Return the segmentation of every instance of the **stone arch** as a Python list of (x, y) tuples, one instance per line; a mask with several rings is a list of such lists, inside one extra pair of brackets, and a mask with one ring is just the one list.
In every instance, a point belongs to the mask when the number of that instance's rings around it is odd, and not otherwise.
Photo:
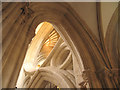
[(105, 40), (106, 44), (105, 42), (106, 46), (107, 52), (112, 68), (118, 68), (119, 67), (118, 63), (119, 59), (119, 36), (120, 36), (119, 32), (120, 34), (119, 29), (119, 25), (120, 19), (119, 21), (120, 14), (119, 13), (120, 9), (119, 11), (120, 4), (116, 9), (115, 12), (114, 12), (112, 17), (110, 21), (108, 26), (106, 35)]
[[(82, 45), (83, 42), (85, 45), (85, 47), (86, 49), (91, 48), (89, 52), (92, 52), (90, 51), (95, 50), (96, 53), (97, 51), (100, 52), (98, 55), (94, 55), (100, 57), (99, 59), (101, 58), (104, 58), (104, 56), (102, 57), (102, 55), (100, 55), (102, 52), (99, 46), (99, 43), (95, 40), (96, 38), (88, 33), (90, 33), (89, 29), (90, 30), (91, 29), (87, 28), (84, 24), (83, 26), (84, 22), (81, 21), (82, 25), (79, 25), (78, 29), (74, 30), (73, 31), (74, 27), (70, 24), (69, 25), (70, 21), (66, 20), (69, 18), (66, 19), (66, 16), (71, 14), (66, 10), (66, 11), (67, 12), (62, 12), (65, 11), (65, 10), (61, 11), (63, 14), (59, 15), (59, 13), (54, 14), (56, 12), (54, 12), (55, 10), (54, 9), (55, 7), (54, 4), (52, 8), (50, 12), (46, 3), (46, 5), (47, 7), (42, 10), (46, 12), (39, 12), (41, 13), (37, 16), (36, 17), (34, 20), (36, 20), (33, 23), (32, 27), (30, 28), (34, 29), (38, 26), (37, 25), (43, 21), (45, 21), (49, 22), (54, 25), (54, 26), (57, 30), (61, 36), (63, 36), (65, 41), (68, 42), (73, 42), (77, 41), (72, 39), (78, 38), (76, 39), (80, 38), (79, 39), (81, 38), (83, 40), (80, 40)], [(73, 16), (68, 16), (72, 18), (71, 19), (76, 18)], [(76, 21), (74, 20), (72, 21), (75, 21), (76, 26), (78, 26)], [(76, 38), (72, 37), (70, 37), (74, 34), (75, 37)], [(87, 46), (88, 44), (92, 46), (88, 47)], [(38, 5), (39, 8), (42, 5)], [(61, 6), (61, 4), (59, 5), (58, 3), (57, 5)], [(71, 35), (69, 34), (71, 33), (73, 34)], [(94, 39), (92, 39), (92, 37), (94, 37)], [(88, 66), (90, 65), (86, 65), (84, 66)], [(58, 12), (60, 11), (59, 10), (57, 10)], [(83, 33), (80, 35), (78, 34)], [(83, 34), (86, 36), (81, 35)], [(77, 44), (80, 42), (75, 43)], [(61, 7), (58, 8), (61, 9)], [(83, 44), (82, 48), (84, 46)], [(68, 39), (70, 38), (71, 40)], [(73, 45), (68, 45), (71, 46)], [(98, 60), (101, 61), (102, 61), (102, 60)], [(76, 47), (75, 45), (74, 47)], [(42, 16), (43, 15), (45, 16)], [(68, 26), (65, 26), (66, 25)], [(70, 29), (71, 28), (73, 29)], [(85, 29), (86, 28), (88, 29)], [(71, 30), (68, 30), (69, 29)], [(83, 31), (84, 30), (86, 31)], [(79, 57), (79, 54), (78, 55)]]
[(120, 40), (120, 4), (118, 4), (118, 6), (114, 12), (108, 26), (105, 38), (105, 45), (107, 53), (110, 63), (112, 67), (111, 66), (111, 70), (113, 74), (112, 78), (114, 78), (114, 81), (112, 82), (116, 83), (114, 85), (115, 87), (119, 87), (120, 77), (119, 78), (120, 64), (120, 42), (119, 44)]
[[(90, 36), (89, 28), (88, 28), (84, 25), (84, 22), (80, 21), (80, 23), (79, 22), (75, 20), (76, 17), (69, 14), (72, 14), (66, 10), (65, 12), (60, 12), (64, 14), (60, 14), (59, 16), (59, 13), (54, 14), (56, 10), (55, 11), (53, 6), (50, 12), (48, 9), (48, 5), (46, 9), (45, 7), (43, 11), (46, 11), (44, 12), (40, 12), (33, 23), (34, 28), (35, 30), (35, 26), (36, 26), (40, 23), (40, 20), (49, 22), (54, 25), (54, 26), (61, 36), (63, 36), (64, 40), (69, 46), (73, 51), (74, 54), (78, 61), (80, 69), (82, 65), (84, 67), (86, 67), (79, 70), (83, 70), (80, 72), (82, 73), (85, 69), (88, 74), (89, 70), (92, 71), (92, 75), (97, 78), (95, 74), (95, 72), (100, 70), (104, 70), (104, 64), (103, 59), (105, 59), (101, 49), (98, 42), (94, 39), (97, 39), (91, 34)], [(72, 25), (71, 22), (73, 22), (73, 20), (76, 25)], [(99, 84), (99, 80), (97, 84), (96, 85), (96, 88)], [(80, 24), (81, 23), (82, 25), (77, 25), (78, 23)], [(37, 8), (41, 6), (39, 4)], [(81, 56), (83, 60), (81, 62)], [(79, 42), (76, 41), (76, 37), (77, 39)], [(59, 9), (61, 8), (58, 5)], [(89, 81), (93, 81), (95, 80), (91, 80)], [(59, 11), (58, 9), (57, 11)], [(39, 21), (37, 21), (38, 19)], [(89, 65), (88, 63), (89, 61)], [(83, 53), (84, 52), (86, 53)]]
[[(99, 44), (94, 36), (93, 37), (88, 27), (87, 28), (83, 21), (77, 17), (77, 15), (72, 9), (69, 5), (54, 3), (49, 4), (45, 3), (30, 3), (30, 5), (29, 9), (34, 12), (31, 14), (31, 18), (29, 18), (30, 22), (32, 22), (31, 26), (29, 26), (28, 32), (29, 32), (35, 29), (38, 24), (44, 21), (51, 22), (49, 23), (53, 24), (56, 29), (63, 38), (64, 40), (68, 45), (71, 49), (75, 59), (75, 64), (78, 63), (79, 71), (80, 72), (76, 74), (76, 77), (79, 85), (81, 83), (79, 80), (79, 75), (81, 76), (83, 72), (83, 71), (87, 74), (88, 80), (89, 78), (90, 87), (101, 87), (101, 85), (96, 74), (97, 71), (104, 70), (104, 61), (103, 63), (104, 56), (100, 47)], [(6, 86), (4, 82), (3, 85), (4, 83), (5, 87), (14, 87), (15, 82), (12, 86), (8, 80)], [(15, 80), (14, 81), (18, 78), (11, 77), (10, 81), (11, 80)], [(28, 38), (32, 38), (34, 36), (30, 36), (29, 33), (26, 34), (30, 37)], [(97, 83), (95, 84), (91, 85), (95, 82)], [(27, 41), (30, 42), (30, 39)], [(24, 27), (28, 27), (27, 25)], [(20, 60), (23, 61), (23, 59)], [(76, 68), (75, 72), (77, 70)], [(14, 69), (13, 72), (15, 71)], [(21, 66), (20, 64), (19, 66)], [(25, 56), (25, 53), (24, 54)], [(22, 62), (21, 63), (22, 65)], [(17, 71), (18, 73), (18, 70)], [(12, 77), (12, 74), (11, 75)]]
[(63, 71), (58, 69), (59, 68), (51, 67), (43, 67), (39, 69), (40, 70), (36, 72), (34, 76), (33, 76), (31, 81), (29, 83), (25, 88), (44, 88), (45, 84), (44, 86), (45, 83), (43, 82), (48, 81), (60, 87), (61, 88), (75, 88), (75, 83), (72, 82), (72, 79), (74, 81), (73, 77), (70, 73), (66, 72)]

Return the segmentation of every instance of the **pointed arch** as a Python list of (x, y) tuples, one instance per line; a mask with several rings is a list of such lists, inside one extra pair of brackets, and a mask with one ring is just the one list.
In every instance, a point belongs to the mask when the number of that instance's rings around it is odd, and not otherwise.
[[(67, 44), (71, 50), (74, 56), (74, 66), (75, 64), (79, 67), (77, 69), (75, 66), (75, 71), (79, 70), (79, 72), (74, 74), (76, 75), (75, 76), (77, 81), (78, 87), (81, 82), (80, 80), (79, 82), (79, 77), (85, 72), (88, 78), (89, 84), (90, 82), (90, 87), (101, 87), (100, 80), (99, 82), (98, 77), (96, 73), (100, 73), (100, 71), (105, 69), (103, 59), (105, 59), (103, 53), (99, 44), (97, 41), (96, 37), (93, 36), (89, 28), (85, 24), (79, 17), (71, 7), (66, 3), (65, 4), (63, 3), (32, 3), (28, 4), (30, 5), (28, 9), (27, 7), (27, 16), (25, 13), (25, 17), (23, 21), (27, 23), (26, 25), (25, 23), (24, 29), (27, 31), (23, 32), (22, 33), (22, 28), (21, 31), (20, 36), (22, 36), (24, 32), (24, 37), (26, 34), (26, 38), (27, 42), (26, 41), (22, 41), (27, 45), (22, 47), (24, 48), (24, 53), (19, 53), (17, 58), (14, 58), (14, 61), (17, 62), (17, 60), (20, 56), (20, 55), (24, 56), (27, 48), (28, 43), (32, 40), (31, 39), (35, 33), (33, 32), (39, 23), (45, 21), (49, 22), (54, 25), (55, 28), (58, 32), (63, 38), (63, 39)], [(19, 66), (18, 64), (18, 69), (14, 68), (10, 68), (10, 72), (8, 72), (8, 76), (4, 76), (3, 79), (3, 87), (14, 87), (17, 79), (20, 68), (23, 62), (24, 58), (20, 58)], [(12, 61), (13, 58), (12, 57), (17, 51), (14, 47), (14, 52), (10, 58), (7, 59), (7, 61)], [(22, 44), (18, 41), (19, 39), (15, 40), (17, 41), (16, 43), (21, 45)], [(7, 74), (6, 73), (5, 69), (3, 69), (3, 75)], [(6, 66), (8, 64), (5, 64), (5, 68)], [(7, 68), (8, 68), (11, 66), (9, 65)], [(14, 75), (16, 77), (11, 77)], [(94, 84), (92, 83), (96, 82), (96, 84)], [(9, 81), (14, 81), (14, 83), (12, 82)], [(14, 74), (14, 73), (17, 73), (18, 74)], [(19, 8), (21, 8), (20, 5)], [(93, 78), (90, 77), (95, 77)], [(13, 73), (11, 72), (15, 72)], [(15, 68), (15, 65), (14, 66)]]

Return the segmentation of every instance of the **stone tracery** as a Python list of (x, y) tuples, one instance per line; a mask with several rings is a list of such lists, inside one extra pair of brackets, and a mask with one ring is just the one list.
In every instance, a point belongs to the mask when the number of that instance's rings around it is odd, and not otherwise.
[[(31, 64), (36, 65), (37, 69), (33, 69), (33, 71), (31, 70), (32, 68), (27, 70), (26, 72), (26, 67), (23, 66), (25, 77), (23, 84), (23, 87), (26, 88), (38, 88), (47, 87), (45, 86), (49, 84), (46, 84), (46, 81), (48, 81), (53, 84), (59, 86), (61, 88), (75, 88), (76, 86), (75, 78), (73, 68), (73, 56), (71, 51), (68, 47), (67, 45), (55, 30), (53, 29), (49, 35), (47, 37), (49, 37), (46, 39), (46, 37), (40, 37), (45, 39), (42, 45), (43, 45), (40, 51), (37, 56), (37, 61), (36, 58), (34, 62), (31, 62)], [(54, 49), (49, 51), (49, 48), (51, 48), (51, 47)], [(31, 66), (28, 64), (27, 68), (29, 68)], [(33, 45), (30, 45), (28, 49), (31, 49), (29, 48)], [(37, 87), (37, 84), (39, 81), (39, 85)], [(32, 41), (33, 43), (34, 41), (34, 37)], [(54, 78), (55, 82), (53, 80)], [(47, 23), (46, 21), (45, 23)], [(28, 57), (27, 55), (26, 57)], [(33, 68), (35, 68), (34, 66)], [(36, 74), (37, 72), (37, 76)], [(36, 85), (34, 85), (35, 83)], [(45, 83), (46, 85), (44, 85)], [(34, 53), (34, 50), (33, 51)]]

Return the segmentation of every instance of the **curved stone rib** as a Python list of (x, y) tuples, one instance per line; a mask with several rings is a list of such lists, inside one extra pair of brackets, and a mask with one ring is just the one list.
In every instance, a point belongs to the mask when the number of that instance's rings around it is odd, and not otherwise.
[(58, 68), (64, 69), (69, 65), (72, 59), (72, 54), (70, 52), (66, 59), (63, 63), (64, 64), (60, 65), (60, 67)]
[[(33, 87), (38, 88), (42, 86), (40, 85), (44, 80), (47, 81), (51, 82), (56, 85), (60, 87), (61, 88), (75, 88), (74, 84), (70, 81), (71, 80), (67, 78), (68, 74), (70, 77), (69, 73), (64, 74), (66, 73), (60, 70), (58, 69), (60, 68), (50, 67), (42, 67), (44, 68), (40, 68), (32, 78), (26, 88), (35, 88)], [(38, 82), (39, 85), (37, 85)], [(36, 85), (38, 86), (33, 86)]]
[(58, 42), (56, 44), (52, 50), (49, 55), (46, 59), (45, 62), (40, 66), (43, 67), (48, 63), (50, 63), (50, 61), (52, 57), (55, 53), (56, 51), (63, 41), (62, 38), (59, 38)]
[(66, 43), (64, 41), (57, 49), (57, 50), (51, 60), (51, 66), (56, 66), (56, 63), (57, 59), (56, 61), (57, 57), (59, 57), (59, 53), (60, 55), (62, 51), (63, 53), (64, 48), (68, 47), (64, 44)]

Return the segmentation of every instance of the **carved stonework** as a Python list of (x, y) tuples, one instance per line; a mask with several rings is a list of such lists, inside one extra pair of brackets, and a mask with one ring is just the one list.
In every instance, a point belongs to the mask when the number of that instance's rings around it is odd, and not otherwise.
[[(104, 88), (115, 88), (119, 86), (120, 82), (119, 71), (119, 66), (120, 42), (119, 44), (120, 39), (120, 35), (117, 28), (120, 27), (120, 21), (118, 13), (119, 6), (117, 2), (109, 4), (110, 3), (96, 2), (92, 3), (86, 2), (88, 3), (81, 2), (77, 3), (67, 2), (63, 3), (33, 2), (14, 2), (16, 3), (10, 2), (2, 2), (2, 6), (1, 12), (2, 20), (0, 21), (2, 26), (2, 39), (1, 43), (2, 47), (2, 79), (2, 88), (12, 88), (17, 85), (17, 88), (22, 88), (21, 82), (25, 84), (25, 88), (42, 88), (46, 86), (46, 81), (51, 83), (61, 88)], [(49, 52), (45, 54), (45, 59), (42, 54), (39, 53), (42, 47), (44, 48), (43, 52)], [(37, 34), (35, 31), (40, 24), (40, 23), (44, 23), (42, 27), (39, 28)], [(55, 29), (58, 34), (52, 31)], [(61, 41), (58, 40), (60, 34)], [(21, 65), (26, 64), (26, 68)], [(45, 24), (45, 22), (49, 22), (49, 24)], [(34, 40), (31, 39), (35, 36)], [(29, 43), (30, 47), (28, 48)], [(28, 79), (27, 74), (29, 77)], [(19, 82), (18, 84), (15, 83)]]
[[(50, 34), (46, 33), (46, 37), (42, 37), (44, 40), (45, 38), (44, 42), (41, 43), (41, 47), (43, 47), (38, 50), (39, 51), (36, 56), (37, 56), (34, 61), (29, 62), (25, 63), (26, 67), (25, 67), (24, 66), (24, 70), (25, 76), (26, 74), (24, 81), (24, 85), (22, 85), (26, 88), (42, 87), (46, 87), (46, 80), (47, 82), (49, 81), (50, 83), (55, 85), (56, 88), (57, 86), (61, 88), (71, 87), (75, 88), (76, 87), (75, 82), (75, 77), (73, 73), (73, 59), (72, 55), (71, 50), (66, 43), (62, 38), (63, 37), (58, 37), (57, 32), (53, 32), (55, 31), (53, 28), (53, 30)], [(26, 66), (30, 66), (29, 64), (30, 62), (31, 66), (32, 69), (28, 69), (27, 71), (27, 68), (30, 68)], [(46, 49), (52, 48), (50, 47), (54, 48), (48, 52)], [(54, 43), (56, 39), (56, 44), (54, 44)], [(32, 77), (28, 79), (28, 76)], [(41, 37), (38, 37), (38, 41), (39, 39)], [(36, 34), (36, 36), (38, 35), (40, 34)], [(32, 42), (35, 40), (34, 38)], [(53, 43), (52, 45), (52, 41), (54, 41)], [(55, 78), (55, 81), (51, 81), (54, 80)], [(48, 38), (47, 40), (45, 39)], [(52, 77), (51, 75), (52, 72)], [(45, 79), (48, 78), (50, 79)], [(50, 39), (51, 37), (51, 41)], [(32, 43), (31, 44), (32, 47)], [(29, 59), (28, 61), (30, 61)], [(62, 83), (61, 81), (62, 79)], [(84, 86), (86, 86), (85, 84)], [(29, 48), (30, 50), (30, 47)], [(35, 49), (36, 51), (36, 48)]]
[(86, 87), (88, 83), (88, 78), (86, 72), (87, 71), (83, 71), (82, 76), (84, 80), (84, 81), (79, 84), (81, 87), (82, 88), (86, 88)]

